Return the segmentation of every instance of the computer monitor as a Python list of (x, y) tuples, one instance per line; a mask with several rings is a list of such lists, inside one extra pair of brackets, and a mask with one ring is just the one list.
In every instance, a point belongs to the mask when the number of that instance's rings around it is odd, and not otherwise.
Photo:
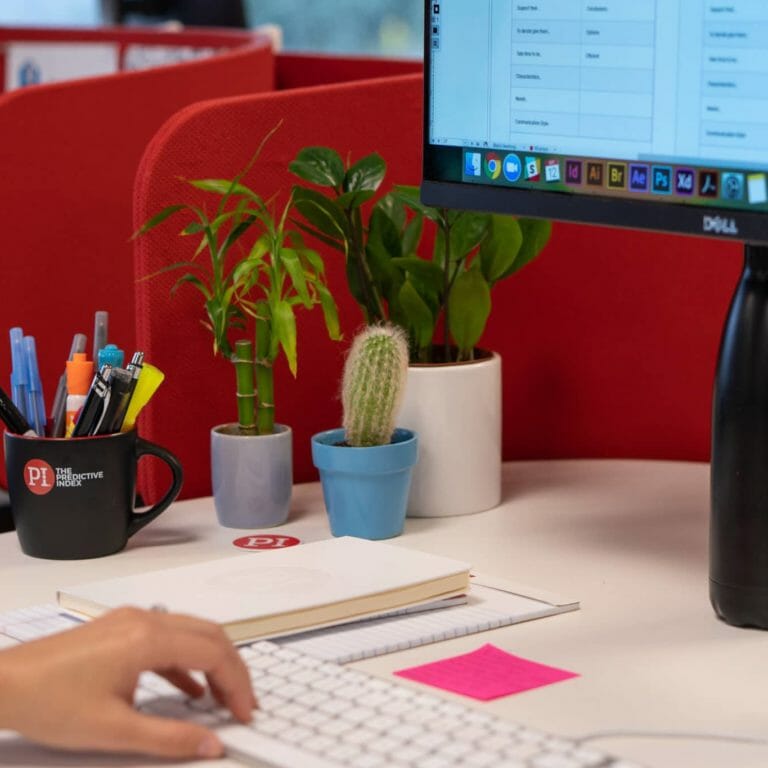
[(723, 332), (713, 397), (710, 550), (710, 597), (717, 614), (731, 624), (768, 628), (768, 207), (768, 1), (759, 0), (430, 0), (425, 3), (425, 84), (422, 200), (425, 204), (736, 239), (745, 242), (745, 265)]
[(768, 243), (768, 3), (761, 0), (713, 2), (694, 0), (434, 0), (425, 3), (425, 61), (424, 202), (436, 205), (738, 239), (754, 243)]

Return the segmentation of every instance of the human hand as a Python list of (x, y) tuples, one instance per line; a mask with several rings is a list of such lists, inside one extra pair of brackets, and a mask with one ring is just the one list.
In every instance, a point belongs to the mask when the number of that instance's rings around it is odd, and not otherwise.
[(118, 752), (138, 752), (171, 758), (211, 758), (223, 755), (222, 744), (213, 732), (197, 724), (141, 714), (133, 706), (133, 697), (140, 672), (154, 670), (189, 696), (200, 697), (206, 689), (191, 677), (190, 669), (204, 672), (213, 696), (241, 722), (249, 722), (256, 703), (246, 666), (220, 627), (193, 617), (121, 608), (82, 626), (0, 652), (0, 727), (14, 730), (30, 739), (53, 747)]

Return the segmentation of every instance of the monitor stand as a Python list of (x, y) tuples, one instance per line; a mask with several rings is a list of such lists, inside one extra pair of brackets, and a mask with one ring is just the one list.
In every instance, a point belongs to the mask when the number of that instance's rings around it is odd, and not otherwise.
[(712, 424), (710, 551), (710, 598), (717, 615), (728, 624), (768, 629), (768, 247), (746, 245), (743, 271), (739, 280), (724, 327), (715, 379)]

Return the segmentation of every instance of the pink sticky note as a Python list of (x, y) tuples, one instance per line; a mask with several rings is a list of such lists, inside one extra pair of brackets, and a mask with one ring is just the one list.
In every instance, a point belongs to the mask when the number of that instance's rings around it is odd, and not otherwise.
[(508, 653), (490, 644), (486, 644), (475, 651), (420, 666), (398, 671), (394, 673), (399, 676), (480, 700), (486, 701), (572, 678), (578, 674), (537, 663)]

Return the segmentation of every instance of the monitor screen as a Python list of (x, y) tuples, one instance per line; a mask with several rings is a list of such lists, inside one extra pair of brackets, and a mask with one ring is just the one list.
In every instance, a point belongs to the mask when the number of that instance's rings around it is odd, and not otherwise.
[(759, 0), (433, 0), (425, 3), (425, 108), (423, 201), (428, 204), (723, 237), (758, 243), (768, 243), (768, 1)]

